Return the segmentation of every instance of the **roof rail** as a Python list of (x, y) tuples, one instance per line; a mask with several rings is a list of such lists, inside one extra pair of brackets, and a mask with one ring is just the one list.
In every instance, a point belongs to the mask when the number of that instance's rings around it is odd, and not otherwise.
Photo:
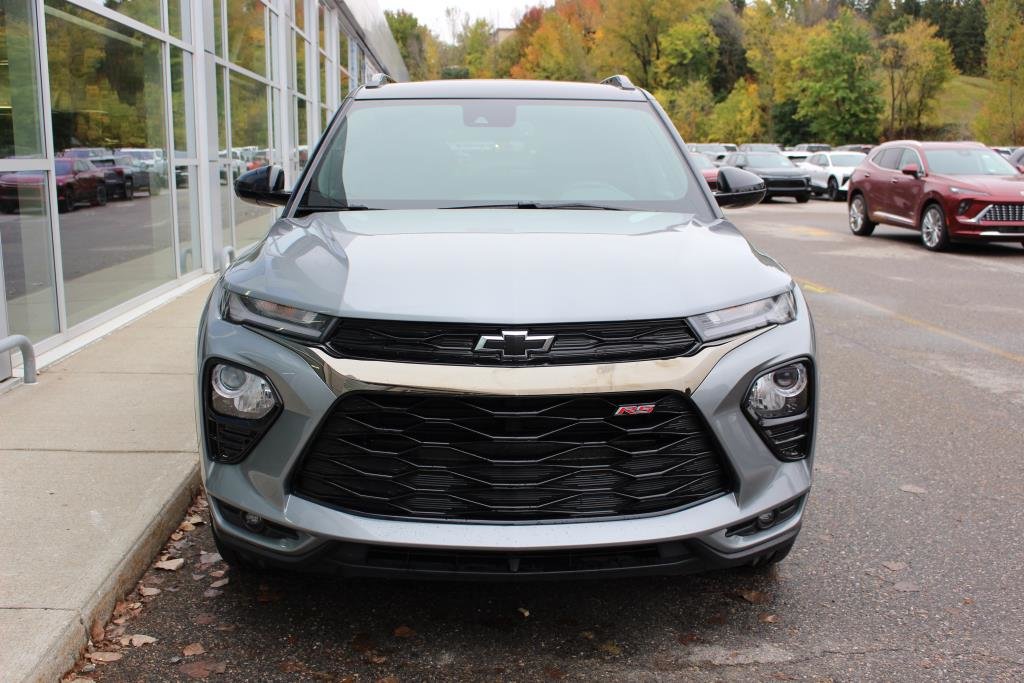
[(393, 83), (396, 81), (386, 73), (382, 72), (372, 74), (364, 86), (367, 88), (378, 88), (388, 83)]
[(604, 85), (611, 85), (623, 90), (636, 90), (635, 86), (627, 76), (619, 74), (620, 75), (614, 75), (603, 80), (600, 83)]

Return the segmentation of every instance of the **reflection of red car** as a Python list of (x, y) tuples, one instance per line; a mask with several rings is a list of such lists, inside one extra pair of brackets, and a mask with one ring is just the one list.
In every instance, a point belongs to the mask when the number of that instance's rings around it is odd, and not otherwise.
[(854, 172), (849, 183), (848, 200), (850, 229), (857, 235), (870, 235), (878, 223), (920, 230), (924, 247), (936, 251), (945, 249), (950, 242), (959, 240), (1024, 241), (1024, 174), (995, 152), (978, 143), (895, 141), (880, 145)]
[[(85, 158), (56, 158), (55, 164), (58, 204), (61, 212), (73, 211), (77, 203), (88, 202), (93, 205), (104, 205), (107, 201), (105, 174)], [(0, 179), (0, 208), (9, 214), (26, 202), (42, 203), (45, 191), (46, 174), (38, 171), (22, 171), (4, 174)]]
[(701, 153), (691, 153), (691, 159), (698, 170), (700, 170), (705, 180), (713, 192), (717, 190), (717, 184), (719, 169), (708, 157)]

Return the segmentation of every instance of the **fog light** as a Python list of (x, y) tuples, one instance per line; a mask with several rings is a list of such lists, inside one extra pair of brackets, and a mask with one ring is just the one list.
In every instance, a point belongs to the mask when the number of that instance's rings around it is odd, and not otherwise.
[(971, 205), (972, 201), (968, 199), (965, 199), (960, 202), (958, 206), (957, 213), (958, 215), (962, 215), (966, 214)]
[(760, 418), (774, 418), (802, 413), (807, 409), (808, 369), (803, 362), (788, 365), (765, 374), (756, 380), (749, 393), (747, 400), (748, 408)]
[(776, 512), (773, 510), (764, 513), (758, 516), (756, 521), (758, 528), (763, 530), (769, 528), (774, 524), (776, 517)]
[(246, 512), (243, 517), (244, 525), (251, 531), (259, 533), (263, 531), (265, 525), (263, 519), (259, 516), (250, 512)]
[(267, 380), (260, 376), (233, 365), (218, 364), (213, 367), (211, 374), (211, 405), (216, 412), (228, 416), (257, 420), (266, 416), (277, 406), (277, 400), (273, 389)]

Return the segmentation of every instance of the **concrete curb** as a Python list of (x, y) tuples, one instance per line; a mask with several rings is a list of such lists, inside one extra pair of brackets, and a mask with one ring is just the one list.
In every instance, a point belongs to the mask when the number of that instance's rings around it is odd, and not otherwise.
[(77, 622), (60, 632), (47, 659), (38, 663), (25, 680), (50, 683), (59, 680), (72, 668), (88, 642), (90, 626), (96, 618), (107, 622), (117, 601), (132, 590), (170, 534), (178, 527), (193, 499), (200, 489), (198, 455), (195, 464), (161, 505), (159, 514), (147, 525), (144, 533), (137, 537), (115, 569), (78, 609)]

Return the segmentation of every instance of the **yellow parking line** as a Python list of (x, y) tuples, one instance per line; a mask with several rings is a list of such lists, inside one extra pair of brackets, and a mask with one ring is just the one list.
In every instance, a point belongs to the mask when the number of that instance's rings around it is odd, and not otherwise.
[(825, 229), (809, 226), (792, 226), (788, 228), (789, 231), (811, 237), (824, 237), (831, 236), (833, 233)]
[(795, 278), (804, 290), (820, 294), (834, 294), (891, 317), (908, 325), (934, 333), (967, 345), (974, 348), (1016, 363), (1024, 364), (1024, 355), (1014, 353), (960, 334), (947, 329), (941, 326), (911, 317), (847, 294), (832, 289), (802, 278)]

